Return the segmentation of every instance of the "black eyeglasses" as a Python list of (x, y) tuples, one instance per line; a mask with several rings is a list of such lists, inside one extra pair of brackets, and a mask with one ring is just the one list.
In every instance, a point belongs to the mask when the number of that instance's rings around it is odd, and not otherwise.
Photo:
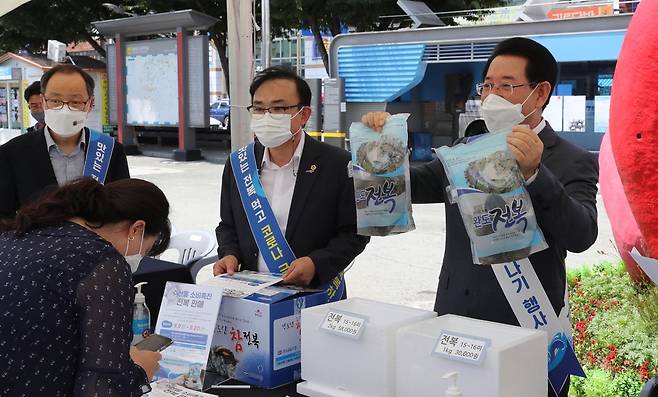
[(246, 108), (252, 115), (262, 115), (268, 112), (273, 115), (281, 115), (286, 114), (291, 109), (300, 108), (304, 106), (301, 104), (295, 104), (297, 105), (283, 106), (279, 106), (263, 107), (256, 105), (251, 105)]

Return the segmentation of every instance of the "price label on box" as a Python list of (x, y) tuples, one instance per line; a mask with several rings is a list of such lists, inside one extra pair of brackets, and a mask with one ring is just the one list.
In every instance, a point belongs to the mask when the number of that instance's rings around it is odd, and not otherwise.
[(321, 325), (321, 329), (341, 336), (355, 339), (359, 339), (367, 323), (367, 318), (353, 314), (335, 311), (329, 311)]
[(486, 354), (486, 350), (490, 343), (488, 339), (471, 336), (443, 330), (432, 354), (448, 359), (476, 365), (481, 365)]

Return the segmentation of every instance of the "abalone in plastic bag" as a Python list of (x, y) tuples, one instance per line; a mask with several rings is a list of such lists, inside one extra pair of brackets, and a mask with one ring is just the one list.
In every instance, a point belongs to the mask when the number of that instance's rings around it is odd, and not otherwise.
[(504, 193), (509, 192), (520, 186), (522, 182), (521, 176), (514, 158), (504, 151), (496, 151), (488, 156), (474, 161), (469, 164), (465, 172), (465, 177), (470, 187), (474, 188), (486, 193)]
[(379, 140), (364, 143), (358, 148), (357, 155), (358, 162), (367, 172), (375, 174), (383, 174), (391, 172), (400, 167), (407, 155), (407, 149), (403, 142), (397, 139), (387, 135), (382, 135)]

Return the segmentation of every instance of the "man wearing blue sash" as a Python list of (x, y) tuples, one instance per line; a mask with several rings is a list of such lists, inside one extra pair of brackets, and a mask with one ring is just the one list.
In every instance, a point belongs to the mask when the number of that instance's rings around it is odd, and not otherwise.
[(87, 118), (93, 107), (94, 101), (94, 80), (89, 74), (75, 65), (61, 64), (52, 68), (42, 76), (41, 83), (46, 127), (16, 137), (0, 147), (0, 217), (13, 217), (19, 208), (37, 198), (47, 189), (63, 185), (82, 176), (89, 176), (102, 183), (130, 177), (126, 157), (121, 145), (110, 136), (89, 130), (86, 126)]
[(305, 286), (322, 287), (329, 286), (328, 295), (339, 298), (344, 295), (339, 275), (365, 247), (369, 239), (356, 234), (356, 215), (353, 183), (348, 174), (349, 152), (307, 137), (303, 129), (311, 114), (311, 92), (306, 82), (290, 70), (272, 66), (256, 76), (250, 88), (253, 105), (249, 107), (252, 117), (251, 128), (259, 141), (233, 153), (224, 168), (221, 189), (221, 221), (216, 229), (219, 259), (214, 268), (215, 274), (245, 270), (281, 273), (285, 283)]
[[(533, 288), (538, 298), (540, 294), (553, 309), (553, 328), (569, 329), (567, 314), (565, 260), (567, 251), (582, 252), (593, 244), (598, 234), (596, 200), (598, 177), (598, 163), (593, 155), (558, 136), (542, 116), (542, 112), (548, 103), (557, 79), (557, 62), (550, 52), (538, 42), (524, 38), (512, 38), (499, 43), (488, 60), (483, 73), (484, 81), (476, 86), (482, 101), (481, 112), (488, 130), (493, 132), (513, 130), (507, 139), (508, 146), (526, 180), (526, 189), (530, 195), (538, 223), (549, 247), (513, 264), (486, 266), (473, 264), (470, 241), (457, 205), (450, 203), (445, 189), (449, 184), (442, 163), (437, 160), (414, 167), (411, 171), (412, 199), (414, 203), (446, 203), (446, 246), (438, 286), (435, 310), (440, 316), (448, 313), (513, 325), (529, 326), (538, 329), (537, 319), (547, 326), (551, 312), (531, 312), (524, 307), (525, 302), (507, 298), (522, 290)], [(568, 372), (578, 375), (580, 368), (572, 352), (569, 366), (556, 368), (549, 361), (549, 396), (567, 396), (569, 388)], [(382, 112), (365, 114), (362, 121), (373, 128), (380, 129), (390, 114)], [(557, 340), (561, 348), (565, 347), (565, 340)]]

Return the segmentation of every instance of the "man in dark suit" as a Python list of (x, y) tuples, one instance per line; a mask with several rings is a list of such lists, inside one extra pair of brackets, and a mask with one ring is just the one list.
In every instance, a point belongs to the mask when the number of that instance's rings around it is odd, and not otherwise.
[(35, 81), (27, 87), (24, 93), (24, 97), (27, 103), (31, 115), (37, 122), (36, 124), (26, 129), (28, 133), (44, 128), (45, 124), (44, 120), (45, 116), (43, 106), (43, 99), (41, 91), (40, 81)]
[[(254, 151), (262, 185), (277, 221), (296, 258), (284, 274), (284, 282), (304, 286), (318, 286), (331, 280), (349, 265), (356, 256), (363, 251), (369, 239), (356, 234), (356, 214), (353, 183), (348, 174), (349, 152), (307, 137), (302, 128), (311, 115), (311, 92), (306, 82), (291, 71), (277, 66), (265, 70), (257, 75), (250, 88), (252, 99), (252, 128), (258, 139)], [(220, 260), (214, 266), (214, 274), (244, 270), (269, 271), (265, 259), (259, 252), (248, 222), (229, 161), (224, 167), (221, 195), (221, 221), (216, 231), (219, 246), (218, 251)]]
[[(508, 147), (516, 159), (526, 180), (526, 188), (531, 197), (538, 223), (549, 247), (530, 256), (530, 261), (557, 314), (565, 307), (565, 290), (566, 284), (565, 265), (566, 251), (582, 252), (593, 244), (598, 234), (596, 200), (598, 176), (598, 163), (593, 155), (559, 137), (542, 117), (542, 112), (549, 100), (557, 77), (557, 63), (548, 50), (530, 39), (514, 38), (500, 43), (487, 62), (484, 73), (484, 82), (477, 87), (482, 97), (482, 112), (489, 131), (497, 131), (514, 126), (508, 140)], [(470, 243), (458, 206), (450, 203), (446, 196), (447, 177), (439, 159), (413, 168), (411, 172), (412, 199), (414, 203), (446, 203), (446, 245), (434, 309), (440, 315), (448, 313), (513, 325), (519, 324), (490, 266), (473, 264)], [(376, 128), (383, 126), (388, 113), (370, 113), (363, 117), (363, 122)], [(568, 383), (560, 395), (567, 396)], [(510, 103), (506, 107), (500, 98)], [(494, 99), (497, 106), (490, 106)], [(554, 395), (549, 387), (549, 396)]]
[[(63, 185), (82, 176), (87, 148), (87, 144), (90, 140), (90, 131), (85, 126), (87, 118), (93, 107), (94, 80), (83, 70), (73, 65), (56, 65), (44, 74), (41, 80), (46, 127), (18, 136), (0, 147), (0, 217), (13, 217), (19, 208), (38, 197), (47, 189)], [(106, 178), (106, 182), (129, 177), (127, 159), (120, 143), (115, 143)]]

